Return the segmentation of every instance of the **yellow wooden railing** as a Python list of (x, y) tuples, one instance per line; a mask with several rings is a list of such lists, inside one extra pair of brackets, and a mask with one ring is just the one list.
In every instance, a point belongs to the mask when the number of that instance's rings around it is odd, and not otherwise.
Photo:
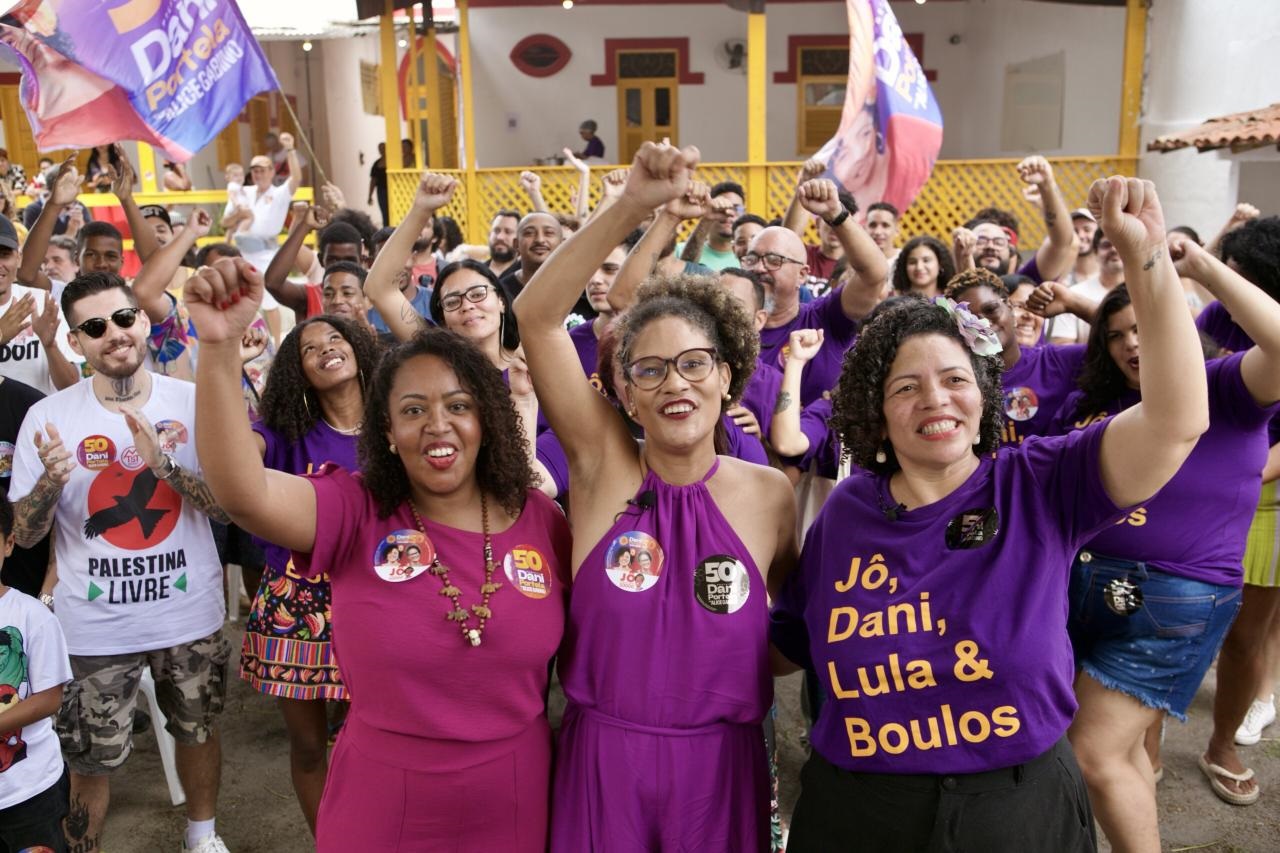
[[(1044, 236), (1044, 227), (1037, 207), (1025, 198), (1016, 170), (1017, 159), (944, 160), (937, 163), (931, 177), (912, 206), (905, 212), (900, 228), (902, 242), (919, 234), (933, 234), (944, 238), (982, 207), (995, 206), (1013, 212), (1020, 222), (1022, 246), (1036, 246)], [(456, 219), (469, 243), (485, 243), (491, 216), (499, 209), (529, 210), (529, 199), (518, 183), (522, 168), (484, 168), (475, 170), (470, 181), (465, 170), (442, 170), (459, 178), (459, 186), (451, 204), (440, 213)], [(772, 162), (759, 167), (743, 163), (711, 163), (698, 166), (698, 178), (710, 184), (731, 179), (749, 188), (752, 169), (765, 170), (766, 199), (747, 198), (746, 208), (767, 218), (782, 217), (794, 191), (800, 162)], [(1049, 157), (1069, 207), (1083, 207), (1091, 181), (1113, 174), (1135, 175), (1137, 159), (1115, 156)], [(570, 167), (531, 167), (541, 177), (543, 198), (552, 211), (572, 212), (580, 175)], [(421, 173), (413, 170), (388, 170), (389, 201), (393, 221), (399, 221), (410, 206)], [(600, 177), (617, 166), (592, 167), (591, 200), (593, 206), (600, 197)]]

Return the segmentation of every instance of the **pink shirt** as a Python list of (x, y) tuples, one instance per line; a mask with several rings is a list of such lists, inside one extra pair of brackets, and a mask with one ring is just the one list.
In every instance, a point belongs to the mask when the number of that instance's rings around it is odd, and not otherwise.
[[(311, 479), (317, 502), (316, 542), (312, 554), (294, 554), (295, 568), (305, 576), (322, 571), (310, 563), (328, 569), (332, 586), (333, 641), (343, 678), (352, 696), (352, 712), (366, 727), (387, 735), (388, 744), (405, 737), (426, 743), (405, 742), (405, 749), (426, 748), (427, 754), (449, 762), (461, 757), (455, 747), (513, 738), (543, 715), (550, 661), (561, 641), (566, 617), (571, 539), (567, 523), (557, 504), (535, 490), (529, 490), (523, 513), (509, 529), (491, 534), (495, 564), (494, 581), (503, 584), (490, 598), (491, 618), (486, 622), (480, 647), (467, 645), (456, 622), (445, 619), (452, 603), (441, 594), (442, 580), (425, 569), (433, 547), (450, 571), (450, 582), (461, 589), (462, 608), (480, 603), (483, 579), (483, 534), (445, 527), (424, 519), (428, 538), (424, 542), (406, 505), (384, 520), (377, 515), (376, 504), (357, 477), (330, 465)], [(417, 547), (422, 556), (413, 564), (404, 555)]]

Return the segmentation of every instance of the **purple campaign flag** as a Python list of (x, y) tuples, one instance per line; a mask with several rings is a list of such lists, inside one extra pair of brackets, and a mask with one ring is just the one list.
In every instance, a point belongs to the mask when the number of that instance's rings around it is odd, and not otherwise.
[(0, 19), (0, 41), (16, 53), (24, 72), (20, 93), (39, 148), (86, 147), (132, 138), (160, 147), (171, 161), (184, 162), (213, 139), (256, 93), (279, 88), (275, 75), (233, 0), (131, 0), (113, 5), (82, 0), (22, 0)]

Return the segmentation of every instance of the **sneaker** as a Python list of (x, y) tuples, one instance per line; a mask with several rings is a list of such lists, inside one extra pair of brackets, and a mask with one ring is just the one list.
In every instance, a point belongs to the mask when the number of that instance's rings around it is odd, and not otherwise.
[(1259, 742), (1263, 730), (1274, 723), (1276, 719), (1276, 709), (1274, 703), (1274, 694), (1266, 702), (1254, 699), (1242, 723), (1235, 734), (1235, 742), (1240, 745), (1253, 745)]
[(213, 833), (204, 837), (193, 847), (188, 847), (184, 841), (181, 849), (186, 853), (229, 853), (228, 849), (217, 834)]

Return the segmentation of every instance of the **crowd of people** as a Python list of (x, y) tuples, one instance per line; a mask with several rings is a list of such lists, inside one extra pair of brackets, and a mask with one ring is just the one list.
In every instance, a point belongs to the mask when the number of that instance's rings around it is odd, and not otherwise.
[[(576, 211), (548, 210), (533, 172), (522, 178), (531, 209), (494, 211), (486, 245), (467, 245), (446, 210), (458, 189), (453, 177), (424, 173), (405, 218), (382, 229), (327, 184), (317, 205), (292, 201), (304, 168), (287, 133), (266, 154), (227, 168), (228, 200), (215, 242), (213, 217), (135, 202), (133, 167), (119, 145), (95, 150), (89, 175), (56, 164), (25, 232), (0, 215), (0, 532), (5, 536), (0, 624), (0, 849), (100, 850), (113, 777), (130, 756), (144, 678), (152, 680), (187, 802), (183, 850), (226, 851), (215, 826), (223, 748), (218, 726), (230, 677), (275, 700), (285, 725), (292, 790), (319, 850), (758, 851), (781, 848), (773, 732), (774, 676), (803, 669), (810, 749), (786, 849), (1095, 851), (1098, 825), (1115, 851), (1159, 851), (1156, 799), (1164, 718), (1181, 719), (1216, 657), (1213, 733), (1199, 762), (1211, 795), (1245, 806), (1261, 795), (1242, 753), (1275, 718), (1274, 685), (1280, 666), (1280, 219), (1244, 205), (1206, 246), (1191, 229), (1167, 227), (1154, 185), (1134, 178), (1099, 179), (1073, 210), (1044, 157), (1027, 157), (1016, 169), (1043, 216), (1044, 241), (1024, 248), (1014, 215), (989, 206), (951, 234), (903, 236), (894, 206), (856, 200), (806, 162), (782, 218), (750, 210), (741, 185), (698, 181), (698, 150), (645, 142), (631, 166), (605, 174), (593, 209), (586, 168)], [(105, 220), (68, 223), (85, 182), (114, 191), (141, 267), (126, 279), (124, 234)], [(252, 602), (238, 655), (225, 631), (227, 568), (237, 566)], [(555, 731), (546, 712), (554, 678), (568, 703)]]

